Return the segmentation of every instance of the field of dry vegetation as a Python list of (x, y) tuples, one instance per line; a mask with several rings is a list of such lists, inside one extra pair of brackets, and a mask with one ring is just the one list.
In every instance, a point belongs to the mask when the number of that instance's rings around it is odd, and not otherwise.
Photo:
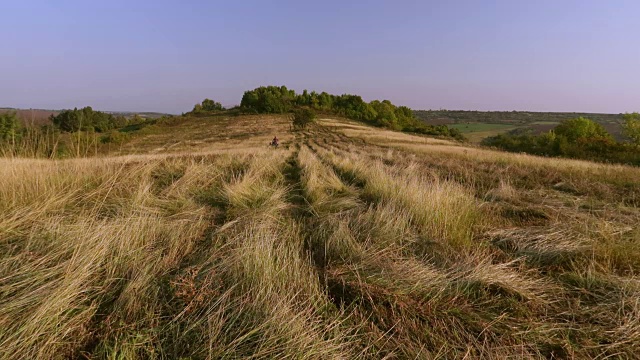
[[(0, 158), (0, 359), (140, 359), (289, 358), (293, 359), (466, 358), (640, 358), (640, 168), (488, 151), (441, 140), (376, 129), (328, 118), (301, 132), (291, 132), (285, 118), (251, 116), (176, 124), (136, 138), (103, 156), (63, 160)], [(266, 146), (274, 134), (283, 139), (278, 150)]]

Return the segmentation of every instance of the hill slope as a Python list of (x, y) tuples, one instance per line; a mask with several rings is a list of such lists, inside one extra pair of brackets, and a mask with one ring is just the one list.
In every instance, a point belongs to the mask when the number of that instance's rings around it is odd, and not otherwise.
[[(109, 157), (63, 160), (0, 159), (0, 358), (262, 358), (478, 358), (591, 358), (612, 356), (635, 358), (640, 351), (640, 229), (640, 169), (495, 152), (326, 118), (304, 132), (290, 133), (287, 120), (280, 117), (253, 116), (233, 118), (204, 118), (155, 127), (114, 150)], [(266, 147), (274, 134), (283, 140), (279, 150)]]

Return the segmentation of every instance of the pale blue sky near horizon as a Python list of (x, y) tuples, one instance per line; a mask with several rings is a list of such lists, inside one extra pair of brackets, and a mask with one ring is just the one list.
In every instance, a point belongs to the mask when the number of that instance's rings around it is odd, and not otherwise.
[(0, 0), (0, 43), (4, 46), (0, 58), (0, 107), (59, 109), (90, 105), (99, 110), (184, 113), (204, 98), (212, 98), (226, 105), (238, 105), (244, 91), (263, 85), (285, 85), (300, 92), (304, 89), (361, 95), (365, 100), (384, 99), (416, 109), (510, 110), (620, 113), (640, 110), (640, 0), (605, 0), (385, 1), (170, 1), (156, 0), (70, 1)]

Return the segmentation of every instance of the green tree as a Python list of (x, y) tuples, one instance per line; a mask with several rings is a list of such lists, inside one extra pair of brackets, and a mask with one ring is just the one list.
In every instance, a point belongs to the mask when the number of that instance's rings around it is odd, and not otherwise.
[(5, 113), (0, 114), (0, 140), (8, 141), (14, 139), (18, 132), (20, 125), (18, 118), (15, 112), (11, 112)]
[(318, 105), (320, 104), (319, 95), (317, 92), (313, 91), (309, 94), (309, 104), (312, 108), (317, 109), (321, 106)]
[(294, 127), (300, 129), (304, 128), (315, 121), (316, 117), (316, 113), (312, 110), (308, 108), (303, 108), (294, 111), (292, 118), (292, 123)]
[(76, 107), (72, 110), (65, 110), (61, 111), (58, 115), (52, 117), (52, 121), (54, 125), (62, 131), (71, 132), (80, 131), (82, 124), (82, 119), (83, 115)]
[(221, 104), (221, 103), (215, 101), (207, 98), (203, 100), (201, 104), (202, 108), (202, 110), (207, 111), (219, 111), (224, 110), (224, 108)]
[(59, 129), (66, 132), (85, 131), (89, 131), (106, 132), (122, 124), (122, 118), (113, 116), (113, 115), (98, 111), (94, 111), (90, 106), (80, 109), (75, 108), (72, 110), (64, 110), (57, 115), (51, 117), (52, 123)]
[(304, 89), (302, 94), (298, 95), (296, 98), (296, 104), (300, 106), (307, 106), (311, 104), (311, 96), (308, 92), (308, 90)]
[(265, 87), (261, 87), (245, 92), (240, 104), (243, 109), (253, 112), (260, 113), (286, 113), (290, 111), (292, 107), (298, 99), (294, 91), (288, 89), (284, 86), (269, 86)]
[(623, 115), (624, 122), (623, 127), (624, 134), (629, 137), (634, 144), (640, 146), (640, 113), (635, 112), (633, 113)]
[(333, 96), (325, 92), (322, 92), (318, 97), (318, 107), (323, 110), (327, 111), (332, 109), (333, 105)]
[(382, 101), (374, 100), (368, 104), (372, 107), (376, 114), (375, 119), (376, 124), (382, 126), (398, 130), (400, 129), (396, 115), (395, 111), (395, 107), (390, 101), (386, 100)]
[(579, 140), (584, 140), (602, 138), (611, 138), (611, 136), (603, 126), (589, 119), (581, 117), (576, 118), (563, 121), (554, 129), (555, 135), (564, 136), (570, 142), (575, 142)]

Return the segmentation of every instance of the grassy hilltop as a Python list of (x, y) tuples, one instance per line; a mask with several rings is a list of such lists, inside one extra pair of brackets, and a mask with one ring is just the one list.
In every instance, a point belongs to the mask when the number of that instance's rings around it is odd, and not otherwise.
[[(96, 145), (90, 157), (55, 160), (0, 157), (0, 359), (49, 358), (140, 359), (153, 358), (198, 359), (221, 358), (371, 358), (637, 358), (640, 350), (640, 168), (499, 152), (419, 135), (402, 133), (327, 117), (301, 131), (291, 131), (286, 115), (250, 115), (177, 118), (135, 131), (116, 143)], [(266, 146), (275, 134), (282, 140), (278, 150)]]

